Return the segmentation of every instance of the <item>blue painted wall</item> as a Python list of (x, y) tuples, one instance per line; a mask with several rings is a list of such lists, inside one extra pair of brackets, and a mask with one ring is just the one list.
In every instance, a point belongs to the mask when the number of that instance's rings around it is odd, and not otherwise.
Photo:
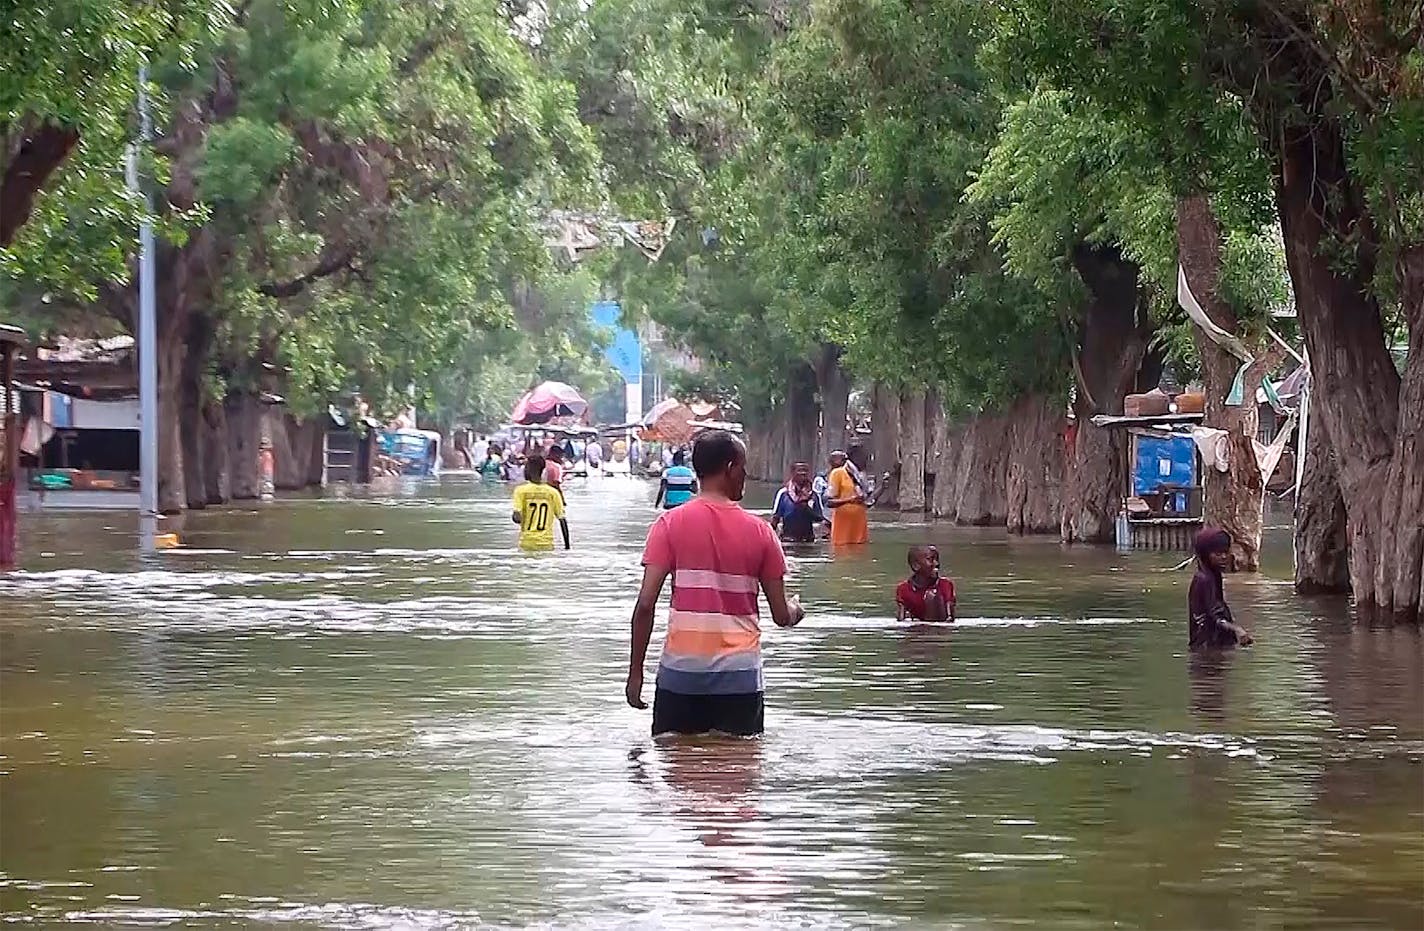
[(634, 385), (642, 383), (642, 346), (636, 333), (623, 327), (621, 307), (617, 301), (599, 301), (590, 306), (590, 316), (595, 324), (614, 331), (612, 341), (604, 354), (609, 362), (622, 376), (626, 383)]

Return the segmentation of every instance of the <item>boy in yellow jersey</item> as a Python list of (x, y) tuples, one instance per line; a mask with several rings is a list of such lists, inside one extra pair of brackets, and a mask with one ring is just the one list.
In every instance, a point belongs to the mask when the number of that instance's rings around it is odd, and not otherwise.
[(525, 482), (514, 489), (512, 519), (520, 528), (519, 545), (523, 550), (545, 550), (554, 548), (553, 521), (557, 519), (561, 530), (565, 549), (570, 549), (570, 538), (561, 492), (544, 482), (546, 463), (543, 456), (531, 453), (525, 463)]

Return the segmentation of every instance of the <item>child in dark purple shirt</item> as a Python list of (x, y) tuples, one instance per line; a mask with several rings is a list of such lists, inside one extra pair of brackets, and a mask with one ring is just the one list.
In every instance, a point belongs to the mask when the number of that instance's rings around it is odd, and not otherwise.
[(1229, 607), (1224, 600), (1223, 572), (1229, 563), (1230, 535), (1220, 528), (1205, 527), (1195, 536), (1194, 547), (1197, 557), (1197, 569), (1189, 588), (1189, 647), (1193, 650), (1205, 650), (1250, 645), (1254, 640), (1247, 631), (1235, 623)]

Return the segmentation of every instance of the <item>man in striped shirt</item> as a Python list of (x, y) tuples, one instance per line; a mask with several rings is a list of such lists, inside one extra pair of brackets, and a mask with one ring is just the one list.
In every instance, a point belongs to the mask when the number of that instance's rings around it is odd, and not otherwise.
[(696, 439), (692, 457), (701, 493), (689, 502), (662, 514), (649, 531), (643, 558), (644, 575), (632, 618), (632, 644), (625, 696), (630, 706), (643, 709), (643, 670), (658, 600), (667, 577), (672, 576), (673, 588), (667, 633), (657, 673), (652, 730), (654, 734), (716, 732), (742, 736), (758, 735), (763, 729), (763, 690), (757, 598), (758, 589), (765, 593), (774, 623), (782, 627), (794, 626), (805, 617), (797, 598), (785, 595), (785, 558), (770, 525), (740, 508), (746, 477), (746, 450), (740, 440), (726, 431), (709, 431)]

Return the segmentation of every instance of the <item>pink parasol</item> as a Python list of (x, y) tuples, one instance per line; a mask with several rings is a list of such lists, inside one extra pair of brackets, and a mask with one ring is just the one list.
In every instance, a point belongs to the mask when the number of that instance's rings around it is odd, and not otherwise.
[(528, 392), (516, 403), (511, 416), (513, 423), (524, 425), (542, 424), (561, 417), (580, 417), (589, 407), (577, 390), (562, 382), (546, 381)]

